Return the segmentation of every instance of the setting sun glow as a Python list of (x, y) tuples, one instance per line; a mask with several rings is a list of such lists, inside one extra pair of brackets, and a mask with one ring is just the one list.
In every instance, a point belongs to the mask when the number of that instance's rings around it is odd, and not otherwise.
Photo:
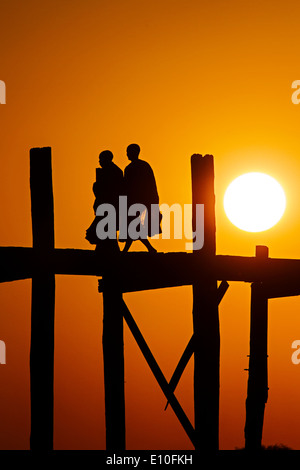
[(256, 172), (252, 172), (237, 177), (228, 187), (225, 193), (224, 200), (224, 209), (229, 220), (237, 227), (242, 230), (249, 232), (259, 232), (267, 230), (274, 226), (280, 220), (284, 213), (286, 205), (286, 199), (284, 191), (280, 184), (272, 177), (266, 174)]

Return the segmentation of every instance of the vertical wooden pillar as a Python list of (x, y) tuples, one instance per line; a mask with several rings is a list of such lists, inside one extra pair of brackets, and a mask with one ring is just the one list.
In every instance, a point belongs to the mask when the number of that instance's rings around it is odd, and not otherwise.
[(105, 396), (106, 437), (106, 450), (125, 450), (125, 402), (124, 379), (124, 351), (123, 328), (123, 304), (122, 294), (118, 289), (116, 272), (115, 276), (108, 274), (104, 276), (103, 303), (103, 350), (104, 372)]
[(32, 280), (31, 346), (30, 355), (31, 414), (31, 427), (30, 446), (32, 450), (53, 450), (53, 377), (54, 355), (54, 319), (55, 297), (55, 277), (49, 266), (54, 247), (54, 223), (51, 154), (51, 148), (35, 148), (30, 150), (30, 179), (33, 245), (35, 260), (35, 269)]
[(220, 345), (219, 323), (217, 299), (217, 282), (210, 271), (215, 253), (215, 234), (216, 230), (215, 225), (214, 167), (213, 156), (209, 155), (193, 155), (191, 159), (192, 177), (193, 223), (193, 228), (195, 232), (196, 225), (195, 216), (196, 204), (204, 204), (204, 245), (202, 249), (193, 253), (195, 257), (201, 255), (201, 261), (199, 260), (199, 269), (201, 264), (201, 269), (207, 269), (207, 277), (205, 282), (193, 282), (193, 317), (194, 339), (194, 394), (196, 446), (196, 450), (209, 451), (217, 451), (219, 447), (219, 379)]
[[(251, 305), (250, 348), (249, 371), (246, 405), (245, 444), (245, 448), (249, 450), (257, 450), (261, 449), (264, 414), (265, 406), (268, 396), (268, 380), (267, 347), (268, 309), (268, 300), (262, 283), (254, 282), (251, 286)], [(268, 248), (260, 246), (256, 248), (256, 255), (258, 259), (263, 260), (268, 258)]]

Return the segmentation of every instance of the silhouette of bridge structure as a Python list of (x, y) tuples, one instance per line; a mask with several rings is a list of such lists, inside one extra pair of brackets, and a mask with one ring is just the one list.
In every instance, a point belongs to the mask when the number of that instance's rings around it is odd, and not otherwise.
[[(190, 253), (154, 253), (135, 252), (105, 257), (92, 250), (68, 249), (55, 249), (51, 153), (51, 147), (30, 149), (30, 177), (33, 247), (0, 247), (0, 283), (32, 278), (31, 339), (30, 362), (31, 424), (30, 446), (32, 450), (53, 450), (53, 402), (55, 275), (83, 275), (100, 277), (98, 290), (103, 293), (103, 347), (106, 427), (106, 449), (111, 450), (125, 450), (124, 352), (123, 325), (125, 320), (162, 391), (196, 450), (215, 451), (219, 450), (219, 392), (220, 340), (218, 306), (226, 292), (230, 281), (248, 282), (251, 286), (250, 346), (248, 386), (246, 402), (245, 447), (250, 450), (260, 449), (261, 445), (265, 405), (268, 397), (268, 362), (267, 347), (268, 299), (273, 298), (300, 295), (300, 259), (273, 259), (268, 257), (268, 247), (256, 246), (256, 256), (250, 257), (216, 255), (215, 240), (216, 235), (213, 155), (193, 155), (191, 159), (193, 220), (195, 226), (195, 204), (204, 204), (204, 245), (201, 250)], [(193, 335), (186, 348), (170, 381), (166, 379), (123, 299), (123, 293), (188, 285), (193, 287)], [(194, 356), (194, 426), (189, 420), (174, 393), (183, 371), (192, 355)]]

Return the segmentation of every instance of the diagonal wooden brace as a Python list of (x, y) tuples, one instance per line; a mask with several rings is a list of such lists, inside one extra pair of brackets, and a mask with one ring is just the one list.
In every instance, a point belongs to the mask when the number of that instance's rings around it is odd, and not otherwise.
[(195, 446), (195, 431), (193, 427), (181, 406), (170, 387), (160, 368), (151, 351), (130, 312), (126, 304), (123, 299), (122, 308), (123, 316), (128, 326), (140, 349), (153, 374), (181, 424), (194, 446)]
[[(185, 349), (170, 380), (169, 385), (173, 393), (174, 392), (185, 369), (194, 352), (194, 336), (193, 334)], [(217, 301), (218, 305), (219, 305), (225, 294), (229, 286), (228, 281), (222, 281), (217, 291)], [(165, 410), (166, 410), (168, 406), (169, 402), (166, 403)]]

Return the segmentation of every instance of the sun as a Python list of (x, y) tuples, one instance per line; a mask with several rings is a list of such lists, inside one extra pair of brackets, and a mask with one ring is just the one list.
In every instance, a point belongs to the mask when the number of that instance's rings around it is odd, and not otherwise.
[(286, 197), (282, 186), (272, 177), (264, 173), (252, 172), (240, 176), (231, 182), (226, 191), (224, 197), (224, 206), (225, 212), (229, 220), (237, 227), (242, 230), (249, 232), (259, 232), (267, 230), (274, 226), (280, 220), (284, 213), (286, 206)]

